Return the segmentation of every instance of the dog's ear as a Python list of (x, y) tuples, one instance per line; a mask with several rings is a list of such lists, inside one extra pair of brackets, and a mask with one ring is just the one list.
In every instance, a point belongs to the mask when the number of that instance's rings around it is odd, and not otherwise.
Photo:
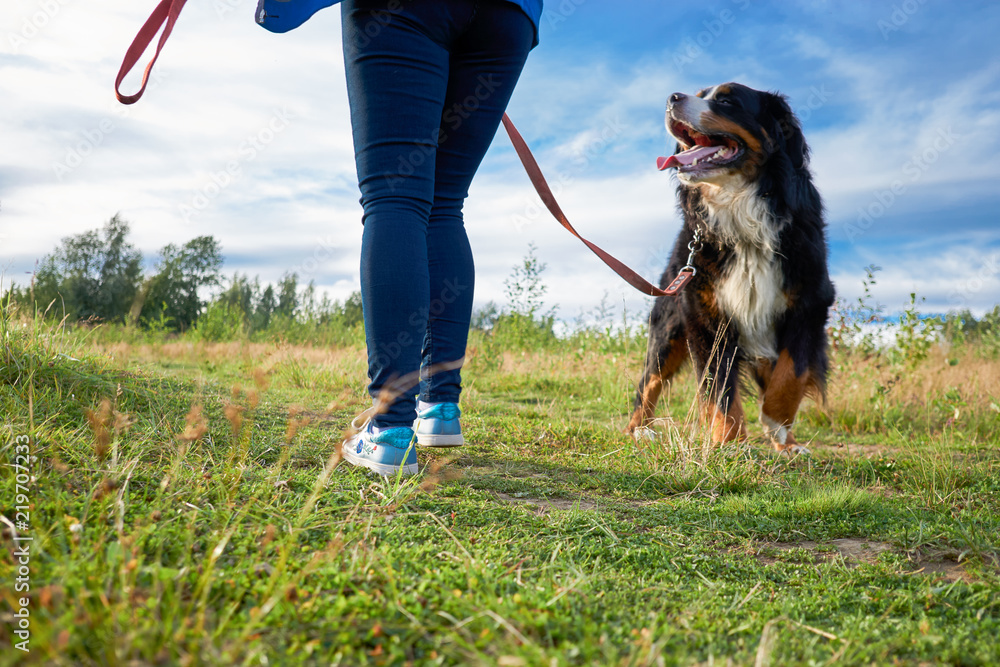
[(808, 164), (809, 150), (798, 120), (784, 96), (776, 93), (768, 93), (766, 109), (771, 121), (770, 130), (779, 149), (786, 153), (795, 169), (801, 169)]

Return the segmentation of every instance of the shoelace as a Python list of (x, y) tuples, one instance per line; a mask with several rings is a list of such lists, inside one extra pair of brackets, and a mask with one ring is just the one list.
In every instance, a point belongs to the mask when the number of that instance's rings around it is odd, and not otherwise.
[[(351, 428), (355, 434), (360, 432), (365, 429), (375, 414), (375, 407), (373, 406), (363, 411), (352, 419)], [(358, 421), (363, 418), (365, 419), (359, 426)]]

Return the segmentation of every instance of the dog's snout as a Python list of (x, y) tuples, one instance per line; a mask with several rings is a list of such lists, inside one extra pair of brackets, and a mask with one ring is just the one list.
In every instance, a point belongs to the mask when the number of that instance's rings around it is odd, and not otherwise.
[(669, 98), (668, 102), (668, 106), (672, 107), (673, 106), (680, 103), (687, 98), (687, 95), (679, 92), (674, 92)]

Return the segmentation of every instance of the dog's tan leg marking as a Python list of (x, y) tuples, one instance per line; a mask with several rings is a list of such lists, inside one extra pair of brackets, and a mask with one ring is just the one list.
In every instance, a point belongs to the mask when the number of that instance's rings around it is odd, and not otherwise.
[(638, 428), (646, 426), (651, 420), (658, 400), (662, 391), (663, 384), (661, 375), (657, 374), (652, 374), (647, 377), (642, 393), (640, 408), (634, 411), (627, 428), (627, 432), (632, 433)]
[(656, 405), (662, 392), (664, 380), (668, 381), (680, 368), (687, 359), (687, 345), (683, 337), (674, 341), (670, 352), (658, 371), (648, 375), (642, 392), (641, 405), (632, 415), (627, 429), (627, 433), (634, 433), (636, 429), (647, 425), (652, 420)]
[(760, 418), (767, 434), (772, 440), (776, 450), (786, 452), (796, 452), (801, 450), (790, 430), (801, 402), (811, 384), (810, 374), (808, 370), (799, 375), (795, 373), (794, 362), (786, 350), (782, 350), (772, 370), (763, 374), (766, 384)]
[(702, 408), (702, 416), (704, 424), (710, 428), (713, 442), (720, 443), (744, 439), (747, 432), (744, 413), (738, 389), (735, 389), (731, 399), (728, 412), (723, 412), (714, 402), (704, 401)]

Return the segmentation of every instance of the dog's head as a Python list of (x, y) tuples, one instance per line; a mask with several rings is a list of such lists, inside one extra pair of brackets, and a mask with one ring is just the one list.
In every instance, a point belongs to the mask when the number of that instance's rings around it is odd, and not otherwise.
[(706, 183), (724, 187), (743, 187), (748, 181), (757, 181), (765, 170), (785, 172), (806, 169), (808, 162), (808, 151), (799, 123), (784, 97), (774, 93), (758, 91), (736, 83), (726, 83), (702, 90), (693, 96), (677, 92), (669, 97), (665, 119), (667, 130), (678, 142), (674, 156), (659, 161), (660, 170), (676, 166), (681, 184), (694, 185)]

